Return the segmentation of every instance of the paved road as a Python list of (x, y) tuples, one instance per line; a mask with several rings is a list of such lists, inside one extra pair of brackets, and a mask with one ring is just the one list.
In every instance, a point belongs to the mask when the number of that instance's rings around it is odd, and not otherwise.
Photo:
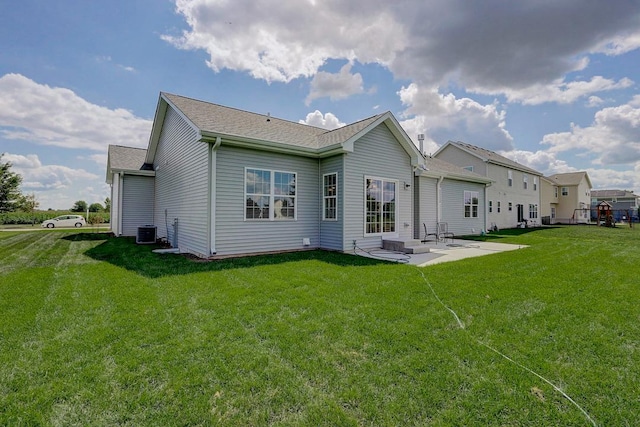
[(94, 226), (87, 226), (78, 228), (72, 227), (65, 227), (47, 228), (37, 225), (37, 226), (21, 228), (0, 228), (0, 231), (44, 231), (49, 230), (47, 231), (56, 230), (88, 230), (92, 231), (97, 229), (99, 231), (109, 231), (109, 225), (96, 227)]

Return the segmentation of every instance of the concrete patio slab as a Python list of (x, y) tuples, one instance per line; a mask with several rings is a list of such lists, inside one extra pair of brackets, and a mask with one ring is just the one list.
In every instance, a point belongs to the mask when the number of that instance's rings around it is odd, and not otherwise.
[(452, 241), (442, 242), (428, 242), (423, 245), (429, 248), (429, 253), (411, 254), (402, 254), (397, 252), (380, 249), (365, 252), (360, 250), (356, 254), (373, 258), (407, 263), (421, 267), (468, 258), (488, 255), (507, 251), (511, 251), (526, 248), (526, 245), (519, 245), (500, 243), (456, 239)]

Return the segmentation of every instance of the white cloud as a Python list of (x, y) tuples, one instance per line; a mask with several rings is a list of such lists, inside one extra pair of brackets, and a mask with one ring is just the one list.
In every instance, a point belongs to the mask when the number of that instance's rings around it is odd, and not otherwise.
[(413, 83), (397, 92), (406, 108), (402, 113), (403, 119), (400, 123), (414, 140), (417, 134), (425, 134), (425, 152), (430, 153), (435, 151), (439, 145), (449, 140), (459, 140), (494, 150), (511, 150), (513, 138), (505, 128), (505, 120), (506, 114), (504, 110), (500, 110), (496, 104), (483, 105), (469, 98), (457, 98), (452, 94), (445, 95), (438, 93), (437, 89), (421, 87)]
[(309, 105), (312, 100), (324, 97), (328, 97), (333, 101), (347, 98), (352, 95), (359, 94), (364, 92), (362, 75), (359, 73), (351, 74), (351, 64), (347, 63), (341, 69), (339, 73), (330, 73), (321, 71), (316, 74), (310, 84), (310, 92), (306, 99), (306, 105)]
[(28, 191), (36, 189), (61, 189), (70, 187), (75, 182), (84, 182), (101, 178), (100, 176), (82, 169), (73, 169), (65, 166), (57, 165), (43, 165), (38, 156), (34, 154), (26, 155), (27, 156), (6, 153), (3, 159), (12, 163), (12, 170), (21, 175), (23, 179), (22, 186), (23, 191)]
[[(627, 78), (616, 81), (598, 76), (594, 76), (588, 81), (577, 81), (567, 82), (558, 80), (550, 84), (534, 84), (522, 89), (512, 89), (505, 87), (490, 91), (486, 91), (482, 89), (469, 89), (472, 91), (493, 95), (504, 94), (509, 102), (517, 102), (527, 105), (537, 105), (548, 102), (555, 102), (561, 104), (569, 104), (574, 102), (578, 99), (589, 95), (593, 93), (627, 88), (633, 85), (633, 81)], [(589, 101), (597, 101), (598, 97), (591, 97)]]
[(345, 123), (341, 122), (335, 115), (329, 112), (323, 115), (319, 110), (315, 110), (314, 112), (308, 113), (304, 120), (299, 120), (299, 124), (300, 123), (323, 128), (330, 130), (345, 126)]
[(152, 122), (138, 117), (124, 109), (111, 109), (93, 104), (76, 95), (73, 91), (65, 88), (53, 88), (47, 85), (41, 85), (20, 74), (6, 74), (0, 78), (0, 119), (0, 135), (6, 139), (31, 141), (36, 144), (106, 152), (108, 144), (121, 144), (146, 148)]
[(632, 30), (628, 30), (623, 33), (601, 43), (596, 46), (592, 50), (593, 53), (603, 53), (607, 55), (614, 56), (621, 55), (636, 49), (640, 48), (640, 32), (635, 32)]
[(545, 175), (551, 175), (557, 173), (575, 172), (577, 169), (571, 166), (565, 161), (557, 158), (555, 153), (539, 150), (534, 152), (525, 150), (513, 150), (509, 151), (501, 151), (498, 153), (525, 166), (529, 167), (542, 173)]
[(587, 101), (586, 106), (590, 108), (597, 107), (603, 104), (604, 102), (605, 101), (601, 98), (597, 96), (590, 96), (588, 99), (588, 103)]
[(582, 127), (572, 123), (570, 131), (548, 134), (544, 136), (542, 143), (550, 146), (549, 150), (556, 153), (573, 150), (584, 153), (590, 153), (596, 156), (595, 164), (632, 164), (640, 161), (640, 104), (640, 100), (637, 95), (631, 102), (615, 107), (604, 108), (595, 114), (593, 123), (587, 127)]
[(213, 0), (176, 0), (176, 11), (184, 17), (189, 29), (176, 36), (162, 36), (165, 40), (180, 48), (206, 51), (209, 56), (208, 64), (215, 72), (224, 68), (247, 72), (259, 80), (288, 82), (296, 78), (314, 76), (328, 58), (380, 64), (389, 68), (396, 77), (409, 79), (421, 85), (441, 86), (454, 81), (460, 86), (484, 93), (501, 93), (508, 91), (513, 100), (524, 102), (541, 87), (547, 96), (535, 95), (535, 102), (567, 102), (598, 90), (602, 78), (584, 82), (564, 81), (566, 74), (589, 66), (589, 54), (619, 55), (640, 47), (639, 10), (635, 2), (617, 2), (613, 8), (608, 2), (585, 2), (581, 0), (512, 2), (497, 0), (470, 3), (465, 0), (409, 0), (401, 3), (357, 0), (349, 1), (329, 0), (321, 2), (249, 0), (241, 2)]
[(386, 64), (392, 60), (395, 53), (403, 48), (404, 33), (392, 11), (384, 7), (335, 1), (323, 2), (303, 2), (296, 0), (274, 2), (266, 0), (259, 0), (240, 2), (201, 0), (176, 0), (176, 11), (183, 16), (190, 28), (178, 36), (164, 35), (163, 39), (182, 49), (204, 50), (210, 55), (207, 65), (217, 72), (223, 68), (249, 72), (253, 77), (271, 82), (288, 82), (296, 78), (313, 76), (328, 58), (359, 59), (361, 63), (374, 62)]
[(635, 190), (636, 194), (640, 193), (640, 163), (635, 166), (635, 170), (621, 170), (602, 168), (597, 169), (591, 168), (586, 170), (595, 189), (618, 189)]

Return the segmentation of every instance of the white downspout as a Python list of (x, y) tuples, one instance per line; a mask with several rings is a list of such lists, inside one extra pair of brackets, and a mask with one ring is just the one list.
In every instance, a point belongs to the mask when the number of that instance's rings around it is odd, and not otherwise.
[(214, 255), (217, 253), (216, 246), (216, 200), (217, 196), (216, 187), (217, 183), (216, 179), (217, 161), (217, 151), (221, 144), (221, 137), (217, 136), (214, 144), (209, 144), (209, 195), (210, 199), (209, 208), (209, 216), (210, 226), (209, 235), (210, 255)]
[(117, 220), (117, 236), (121, 236), (123, 227), (122, 224), (123, 214), (122, 216), (123, 208), (122, 210), (123, 195), (123, 191), (124, 173), (120, 173), (118, 179), (119, 184), (118, 199), (118, 207), (119, 205), (118, 212), (119, 214)]
[(491, 183), (486, 183), (484, 189), (484, 210), (483, 208), (484, 216), (484, 221), (485, 225), (484, 230), (487, 231), (489, 230), (488, 217), (488, 209), (487, 194), (487, 190), (491, 185)]
[(438, 179), (436, 191), (436, 203), (437, 207), (436, 214), (436, 224), (440, 222), (441, 222), (442, 216), (442, 190), (441, 186), (444, 179), (444, 175), (443, 175), (438, 178)]

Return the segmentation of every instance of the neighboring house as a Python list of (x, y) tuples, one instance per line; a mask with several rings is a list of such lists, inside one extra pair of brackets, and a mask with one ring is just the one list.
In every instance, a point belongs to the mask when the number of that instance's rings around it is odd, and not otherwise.
[[(410, 240), (421, 233), (414, 228), (423, 220), (433, 223), (439, 219), (428, 210), (439, 201), (418, 198), (414, 188), (439, 180), (443, 197), (450, 193), (455, 195), (459, 217), (464, 218), (464, 191), (481, 192), (490, 180), (459, 169), (452, 165), (436, 167), (423, 157), (390, 112), (383, 113), (332, 131), (161, 92), (147, 150), (116, 146), (110, 146), (106, 180), (112, 187), (112, 231), (117, 235), (134, 236), (138, 227), (153, 223), (157, 228), (158, 237), (166, 240), (181, 251), (206, 257), (318, 248), (352, 252), (355, 243), (362, 248), (380, 248), (384, 239)], [(461, 230), (471, 230), (479, 217), (473, 216)], [(478, 206), (469, 208), (483, 212), (482, 197), (478, 195)], [(453, 227), (458, 227), (453, 218), (442, 212)], [(440, 200), (442, 210), (448, 209), (447, 202)]]
[(589, 223), (591, 219), (590, 210), (591, 201), (590, 197), (592, 185), (588, 174), (584, 171), (576, 172), (555, 174), (548, 177), (543, 178), (542, 182), (541, 201), (541, 215), (544, 217), (549, 217), (549, 224), (561, 223), (566, 224)]
[(608, 202), (612, 207), (614, 218), (618, 222), (626, 220), (623, 216), (630, 215), (632, 218), (637, 219), (639, 214), (640, 200), (640, 196), (634, 194), (633, 192), (624, 190), (593, 190), (590, 192), (591, 200), (590, 204), (592, 211), (592, 217), (596, 217), (595, 209), (597, 205), (604, 201)]
[(447, 141), (433, 156), (490, 179), (493, 183), (486, 189), (486, 220), (484, 225), (485, 229), (502, 228), (511, 228), (527, 224), (540, 224), (539, 208), (540, 204), (540, 181), (543, 175), (539, 172), (525, 166), (489, 150), (462, 142)]

